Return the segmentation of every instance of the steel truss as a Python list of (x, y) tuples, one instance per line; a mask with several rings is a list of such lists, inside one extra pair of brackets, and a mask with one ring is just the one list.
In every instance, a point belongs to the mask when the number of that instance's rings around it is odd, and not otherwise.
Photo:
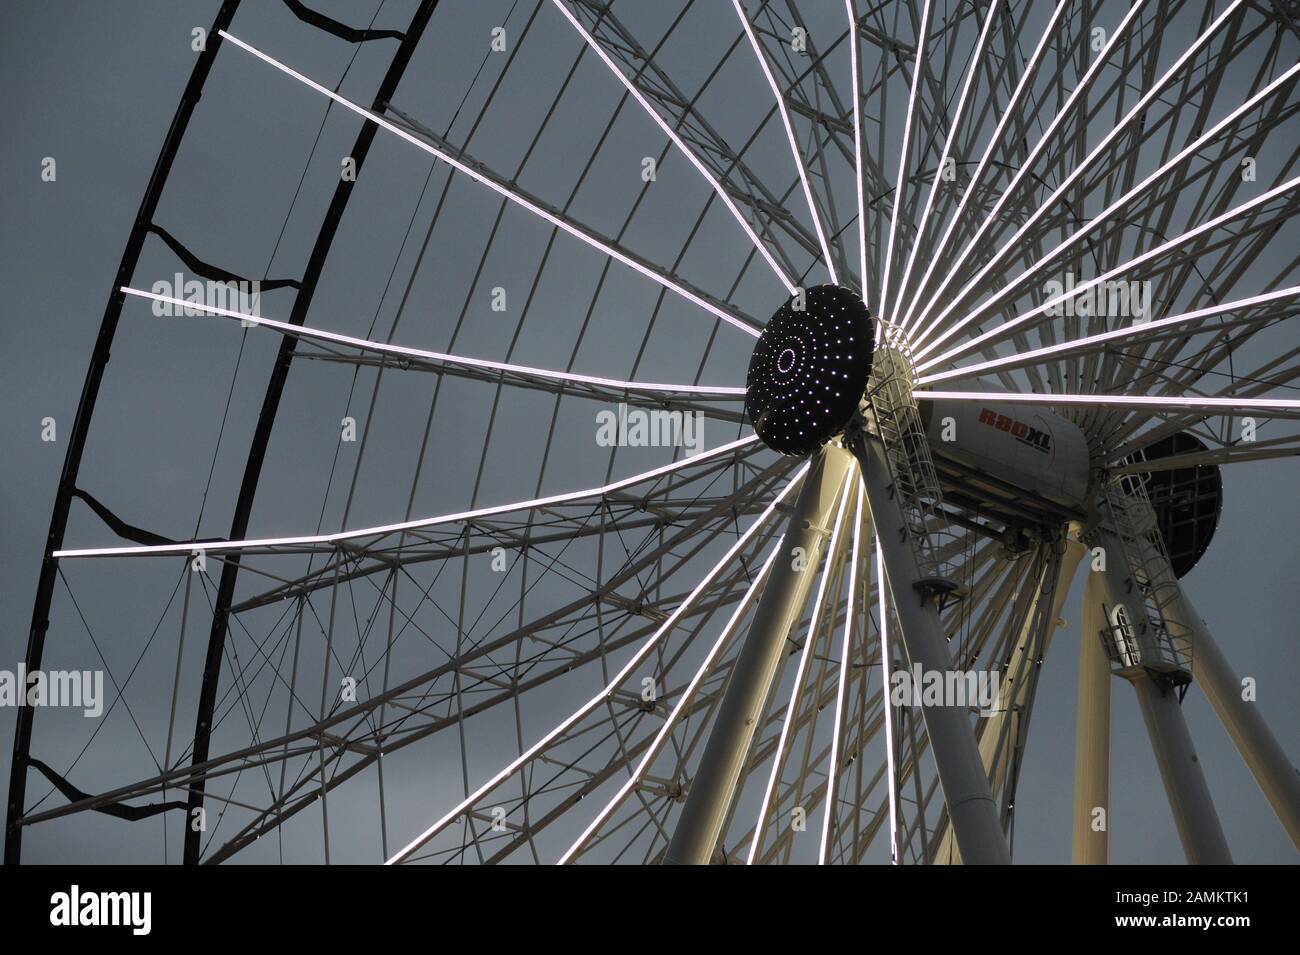
[[(1231, 858), (1180, 708), (1182, 693), (1203, 689), (1291, 837), (1300, 847), (1300, 793), (1286, 753), (1235, 690), (1237, 677), (1126, 501), (1161, 469), (1268, 461), (1300, 453), (1299, 349), (1285, 331), (1296, 312), (1297, 27), (1272, 5), (1148, 0), (1131, 4), (886, 2), (684, 4), (653, 16), (620, 4), (557, 0), (521, 4), (500, 64), (469, 80), (464, 117), (421, 119), (420, 88), (404, 75), (436, 13), (436, 0), (409, 1), (405, 29), (343, 24), (293, 1), (282, 12), (338, 44), (386, 44), (393, 57), (368, 106), (270, 54), (223, 3), (173, 121), (114, 282), (59, 486), (34, 611), (26, 665), (40, 668), (49, 636), (101, 622), (76, 597), (97, 566), (164, 567), (176, 586), (129, 674), (109, 672), (145, 752), (98, 780), (33, 730), (33, 709), (21, 710), (8, 809), (6, 860), (20, 860), (24, 832), (89, 832), (159, 816), (188, 863), (302, 858), (441, 862), (985, 863), (1012, 859), (1017, 799), (1039, 684), (1073, 578), (1100, 545), (1112, 568), (1087, 575), (1078, 650), (1079, 682), (1073, 853), (1076, 863), (1107, 862), (1109, 846), (1094, 811), (1109, 811), (1109, 673), (1134, 684), (1189, 861)], [(392, 274), (403, 291), (386, 327), (314, 305), (356, 185), (342, 179), (325, 207), (302, 275), (266, 283), (295, 298), (280, 318), (212, 309), (193, 321), (231, 329), (241, 317), (277, 349), (225, 537), (203, 538), (114, 507), (79, 471), (110, 347), (127, 302), (151, 297), (140, 253), (151, 234), (196, 276), (239, 278), (153, 220), (217, 52), (266, 82), (268, 110), (289, 89), (349, 118), (358, 172), (377, 137), (430, 164), (419, 198)], [(782, 297), (826, 280), (858, 289), (883, 328), (880, 357), (898, 379), (887, 400), (877, 380), (849, 431), (805, 463), (774, 457), (746, 429), (734, 370)], [(919, 412), (935, 395), (1044, 404), (1083, 430), (1091, 453), (1088, 513), (1044, 510), (1008, 488), (994, 500), (931, 460)], [(257, 490), (283, 466), (276, 419), (306, 372), (361, 390), (361, 444), (322, 503), (320, 526), (276, 537), (258, 530)], [(616, 405), (699, 417), (727, 438), (694, 455), (582, 450), (590, 480), (558, 487), (577, 413)], [(628, 135), (699, 188), (674, 206), (680, 230), (667, 247), (644, 236), (665, 184), (643, 181), (607, 215), (591, 211), (616, 140)], [(513, 273), (527, 289), (501, 350), (481, 358), (473, 304), (518, 218), (540, 228), (539, 256)], [(470, 245), (463, 285), (438, 301), (436, 347), (406, 314), (437, 265), (425, 252), (466, 229), (459, 191), (473, 194), (491, 223)], [(1002, 682), (987, 712), (896, 699), (895, 678), (912, 669), (997, 674)], [(611, 92), (616, 105), (583, 118), (592, 146), (558, 179), (537, 158), (585, 83)], [(432, 392), (400, 428), (406, 443), (379, 519), (367, 470), (385, 451), (386, 398), (415, 379)], [(509, 158), (492, 138), (540, 51), (554, 79), (539, 114), (516, 120), (522, 151)], [(449, 465), (449, 422), (469, 404), (489, 411), (446, 509), (425, 505)], [(515, 460), (514, 497), (492, 497), (492, 457), (513, 415), (542, 437), (538, 459)], [(1066, 307), (1106, 281), (1149, 282), (1148, 316), (1080, 314)], [(547, 290), (575, 247), (599, 266), (571, 278), (583, 306), (572, 329), (559, 323)], [(98, 547), (63, 540), (78, 496), (120, 540)], [(1125, 621), (1150, 627), (1144, 652), (1118, 666), (1103, 653)], [(1207, 450), (1147, 462), (1142, 450), (1189, 429)], [(583, 364), (606, 325), (619, 328), (618, 369)], [(723, 228), (740, 253), (711, 268), (709, 251)], [(550, 361), (529, 357), (538, 328), (558, 341)], [(753, 109), (719, 107), (739, 87), (754, 93)], [(1245, 414), (1263, 420), (1258, 441), (1234, 429)], [(201, 667), (186, 636), (208, 623)], [(1151, 648), (1179, 644), (1187, 656), (1154, 661)], [(163, 719), (145, 703), (167, 681)], [(29, 799), (33, 771), (51, 788)]]

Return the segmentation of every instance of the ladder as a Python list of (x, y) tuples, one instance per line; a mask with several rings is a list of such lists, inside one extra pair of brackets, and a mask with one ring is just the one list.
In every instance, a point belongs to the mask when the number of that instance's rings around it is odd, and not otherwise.
[(937, 596), (941, 607), (946, 595), (958, 592), (956, 570), (952, 561), (961, 551), (961, 543), (942, 514), (942, 492), (930, 451), (924, 423), (912, 393), (912, 361), (902, 346), (888, 341), (887, 337), (876, 347), (865, 399), (888, 464), (894, 497), (902, 512), (906, 531), (917, 562), (919, 577), (914, 586), (926, 596)]
[(1114, 671), (1121, 674), (1139, 669), (1160, 674), (1176, 685), (1184, 686), (1191, 681), (1192, 654), (1190, 633), (1180, 626), (1172, 625), (1165, 611), (1178, 596), (1179, 589), (1142, 475), (1116, 475), (1103, 485), (1102, 508), (1119, 543), (1120, 557), (1143, 614), (1140, 621), (1113, 620), (1101, 636)]

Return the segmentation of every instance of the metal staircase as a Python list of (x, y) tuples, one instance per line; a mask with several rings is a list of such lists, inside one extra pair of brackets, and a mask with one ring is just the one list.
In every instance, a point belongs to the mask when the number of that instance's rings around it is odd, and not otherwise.
[(936, 596), (941, 606), (947, 597), (958, 593), (957, 576), (949, 555), (960, 553), (960, 545), (941, 512), (942, 492), (930, 452), (924, 423), (912, 392), (912, 360), (901, 345), (891, 342), (888, 333), (875, 350), (872, 371), (865, 398), (876, 435), (882, 443), (888, 465), (894, 498), (901, 510), (908, 537), (915, 555), (920, 575), (914, 586), (927, 596)]
[(1110, 625), (1102, 631), (1102, 637), (1113, 671), (1119, 675), (1133, 674), (1139, 668), (1182, 688), (1191, 682), (1192, 653), (1190, 634), (1171, 622), (1165, 611), (1178, 594), (1179, 588), (1141, 475), (1121, 475), (1108, 480), (1103, 487), (1102, 509), (1117, 540), (1129, 584), (1135, 590), (1136, 604), (1142, 610), (1142, 619), (1129, 622), (1121, 611), (1110, 618)]

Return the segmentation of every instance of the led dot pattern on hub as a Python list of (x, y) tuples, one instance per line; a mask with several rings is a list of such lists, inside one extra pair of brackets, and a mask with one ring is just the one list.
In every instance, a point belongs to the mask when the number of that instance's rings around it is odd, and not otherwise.
[(746, 412), (759, 437), (767, 446), (783, 454), (801, 456), (812, 452), (843, 430), (856, 410), (870, 375), (873, 352), (873, 323), (867, 308), (856, 293), (842, 286), (825, 285), (805, 290), (803, 310), (796, 308), (798, 298), (786, 301), (768, 323), (751, 357), (746, 386)]

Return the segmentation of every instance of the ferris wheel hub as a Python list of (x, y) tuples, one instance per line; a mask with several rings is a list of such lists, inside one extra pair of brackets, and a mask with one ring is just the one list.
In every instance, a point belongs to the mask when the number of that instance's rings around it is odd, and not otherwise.
[(760, 439), (771, 449), (787, 455), (807, 455), (844, 430), (856, 411), (872, 370), (874, 322), (859, 294), (846, 287), (828, 284), (800, 291), (782, 304), (768, 323), (753, 352), (747, 376), (745, 410)]

